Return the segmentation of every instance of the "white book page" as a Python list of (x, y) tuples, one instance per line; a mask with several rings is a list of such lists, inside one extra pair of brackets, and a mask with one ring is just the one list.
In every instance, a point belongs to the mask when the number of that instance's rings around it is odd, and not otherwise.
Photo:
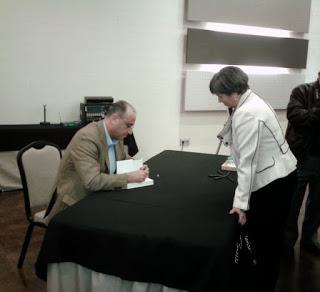
[[(143, 159), (139, 159), (135, 160), (133, 159), (128, 159), (130, 160), (125, 160), (117, 161), (117, 174), (121, 174), (130, 172), (138, 170), (143, 166)], [(136, 188), (146, 186), (153, 185), (153, 180), (149, 178), (146, 178), (145, 181), (144, 181), (140, 183), (128, 183), (127, 185), (127, 189)]]
[(117, 161), (117, 173), (120, 174), (126, 173), (138, 170), (143, 166), (143, 160), (141, 159), (133, 160), (135, 159), (130, 159), (126, 160), (123, 160)]

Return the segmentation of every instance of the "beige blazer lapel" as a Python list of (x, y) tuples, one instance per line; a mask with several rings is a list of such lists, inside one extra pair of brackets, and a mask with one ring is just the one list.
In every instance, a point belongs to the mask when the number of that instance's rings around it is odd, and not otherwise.
[(106, 166), (105, 172), (108, 173), (109, 173), (110, 167), (110, 163), (108, 155), (108, 145), (106, 139), (106, 135), (103, 123), (104, 123), (104, 120), (100, 120), (98, 124), (98, 129), (99, 137), (101, 148), (101, 157), (102, 161)]
[(123, 152), (123, 141), (119, 141), (116, 145), (115, 149), (116, 159), (117, 161), (122, 160), (126, 159), (122, 156), (124, 155)]

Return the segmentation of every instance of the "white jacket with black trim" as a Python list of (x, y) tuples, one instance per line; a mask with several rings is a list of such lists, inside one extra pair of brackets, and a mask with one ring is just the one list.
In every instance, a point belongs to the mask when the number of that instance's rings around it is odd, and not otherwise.
[(239, 208), (243, 210), (248, 210), (251, 193), (265, 186), (275, 180), (286, 176), (295, 170), (297, 160), (290, 150), (274, 111), (271, 106), (249, 89), (241, 96), (232, 118), (232, 139), (231, 152), (234, 160), (237, 167), (238, 183), (235, 193), (233, 207)]

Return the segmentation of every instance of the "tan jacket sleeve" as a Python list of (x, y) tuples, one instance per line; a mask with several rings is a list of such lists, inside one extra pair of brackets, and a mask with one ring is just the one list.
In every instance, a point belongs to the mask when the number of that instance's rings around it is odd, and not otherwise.
[[(108, 174), (108, 164), (109, 162), (107, 152), (107, 147), (105, 143), (101, 143), (95, 136), (85, 135), (80, 136), (77, 144), (71, 151), (71, 158), (85, 190), (89, 192), (93, 192), (101, 190), (107, 190), (126, 187), (127, 183), (127, 174)], [(118, 146), (120, 149), (116, 151), (123, 153), (123, 158), (126, 158), (122, 143)]]

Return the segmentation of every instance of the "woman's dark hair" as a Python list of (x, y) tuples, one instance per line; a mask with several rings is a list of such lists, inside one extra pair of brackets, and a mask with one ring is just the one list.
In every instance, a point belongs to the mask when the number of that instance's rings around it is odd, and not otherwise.
[(234, 66), (228, 66), (223, 68), (217, 73), (213, 77), (210, 82), (209, 88), (212, 94), (223, 94), (230, 95), (234, 93), (242, 94), (249, 88), (248, 81), (248, 75), (239, 68)]

